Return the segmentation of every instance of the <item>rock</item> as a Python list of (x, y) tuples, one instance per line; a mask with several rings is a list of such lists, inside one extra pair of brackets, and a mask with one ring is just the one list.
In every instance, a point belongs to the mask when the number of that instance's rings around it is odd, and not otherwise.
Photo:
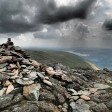
[(76, 103), (75, 102), (71, 102), (70, 105), (73, 111), (75, 109)]
[(13, 96), (14, 95), (10, 94), (5, 96), (0, 97), (0, 109), (3, 108), (4, 108), (11, 105)]
[(94, 93), (99, 89), (97, 88), (91, 88), (89, 89), (90, 93)]
[(12, 101), (12, 105), (13, 104), (17, 103), (23, 100), (24, 99), (22, 94), (20, 93), (19, 93), (15, 95)]
[(21, 65), (22, 68), (26, 68), (28, 66), (25, 65)]
[(11, 84), (10, 84), (7, 89), (6, 91), (6, 95), (7, 94), (11, 93), (14, 89), (14, 86)]
[(92, 107), (92, 110), (95, 112), (109, 112), (109, 111), (105, 104), (104, 103), (100, 103), (100, 104), (95, 105), (97, 106)]
[(33, 80), (26, 78), (22, 78), (24, 79), (16, 79), (16, 82), (21, 85), (25, 85), (23, 86), (29, 85), (34, 83), (34, 81), (31, 81)]
[(69, 111), (65, 108), (62, 108), (62, 112), (67, 112)]
[(99, 90), (95, 92), (94, 95), (99, 95), (108, 93), (106, 91), (106, 90)]
[(56, 73), (53, 69), (52, 67), (47, 67), (46, 70), (47, 73), (52, 76), (53, 75)]
[(97, 84), (99, 83), (95, 84), (94, 83), (94, 87), (98, 89), (105, 89), (112, 88), (108, 85), (102, 84)]
[(59, 104), (63, 104), (65, 101), (65, 99), (63, 95), (58, 93), (57, 93), (56, 97), (59, 103)]
[(19, 73), (19, 70), (17, 69), (18, 70), (15, 69), (12, 71), (16, 77)]
[(8, 70), (9, 69), (17, 69), (17, 66), (14, 64), (9, 64)]
[(28, 59), (24, 59), (22, 62), (22, 64), (27, 65), (31, 65), (31, 64)]
[(112, 81), (111, 80), (107, 80), (107, 84), (108, 83), (112, 84)]
[(78, 90), (78, 94), (81, 95), (90, 95), (91, 93), (90, 92), (85, 90), (85, 91), (80, 90), (79, 92)]
[(39, 110), (37, 111), (42, 112), (60, 112), (58, 108), (53, 104), (45, 101), (38, 101), (38, 106), (37, 106)]
[(6, 68), (3, 68), (1, 69), (0, 70), (1, 73), (6, 71)]
[(24, 86), (23, 91), (23, 95), (24, 95), (26, 99), (36, 101), (34, 100), (38, 101), (39, 95), (39, 91), (41, 87), (40, 84), (33, 84), (29, 86)]
[(78, 104), (85, 104), (85, 100), (81, 99), (79, 99), (75, 102)]
[(6, 87), (8, 87), (11, 83), (8, 79), (3, 85)]
[(4, 88), (0, 90), (0, 97), (4, 95), (6, 91), (6, 88)]
[(86, 101), (89, 101), (91, 99), (89, 97), (85, 95), (82, 95), (79, 97)]
[(31, 72), (27, 77), (31, 79), (32, 80), (36, 80), (34, 79), (38, 78), (37, 73), (35, 72)]
[(39, 68), (41, 64), (34, 60), (31, 60), (31, 62), (34, 67)]
[(1, 56), (0, 59), (0, 64), (6, 63), (7, 61), (11, 61), (12, 60), (12, 56)]
[(23, 59), (22, 55), (21, 54), (14, 51), (10, 51), (11, 54), (18, 57)]
[(91, 100), (95, 102), (100, 103), (101, 102), (99, 98), (99, 95), (93, 95), (92, 97), (91, 95)]
[(107, 101), (106, 105), (111, 111), (112, 109), (112, 100), (108, 102)]
[(4, 64), (0, 64), (0, 69), (2, 69), (7, 66), (7, 63), (2, 63)]
[(97, 104), (97, 103), (92, 101), (88, 101), (89, 106), (91, 107), (95, 107)]
[(37, 74), (40, 78), (44, 80), (45, 78), (43, 74), (38, 72), (37, 73)]
[[(35, 105), (37, 104), (27, 103), (20, 106), (18, 105), (15, 105), (12, 107), (11, 108), (12, 111), (11, 112), (39, 112), (38, 109), (37, 105)], [(9, 112), (11, 111), (7, 111)]]
[(39, 101), (46, 101), (51, 102), (55, 102), (56, 98), (55, 100), (55, 97), (52, 92), (48, 91), (42, 91), (41, 93), (40, 91)]
[(78, 92), (73, 89), (68, 89), (68, 91), (72, 92), (72, 95), (74, 96), (77, 95), (75, 96), (79, 95)]
[(71, 96), (70, 99), (74, 99), (72, 100), (77, 101), (79, 98), (79, 96)]
[(62, 78), (63, 81), (72, 82), (72, 79), (67, 76), (68, 75), (63, 74), (61, 78)]
[(0, 81), (5, 81), (9, 79), (10, 77), (4, 73), (5, 74), (1, 73), (0, 74)]
[(78, 104), (74, 102), (71, 102), (70, 104), (72, 111), (73, 112), (92, 112), (89, 110), (90, 106), (89, 105), (84, 103), (85, 104)]
[(45, 79), (44, 78), (43, 83), (44, 83), (50, 86), (52, 86), (52, 83), (49, 81)]

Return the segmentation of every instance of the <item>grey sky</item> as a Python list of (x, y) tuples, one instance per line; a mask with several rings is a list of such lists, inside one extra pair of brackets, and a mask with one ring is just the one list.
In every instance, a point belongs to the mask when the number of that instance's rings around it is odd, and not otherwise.
[[(0, 38), (1, 39), (0, 43), (5, 42), (6, 38), (11, 37), (13, 37), (13, 41), (18, 45), (22, 46), (23, 47), (43, 47), (54, 48), (59, 47), (57, 48), (66, 47), (70, 48), (75, 47), (101, 47), (105, 48), (108, 47), (108, 48), (112, 47), (111, 43), (107, 43), (109, 42), (106, 40), (112, 41), (111, 31), (104, 31), (106, 30), (101, 28), (103, 23), (106, 19), (110, 19), (112, 16), (111, 11), (112, 13), (112, 2), (108, 0), (98, 0), (94, 3), (92, 2), (96, 0), (87, 0), (86, 2), (82, 2), (86, 0), (32, 0), (0, 0), (0, 33), (1, 31)], [(81, 25), (82, 23), (82, 27), (86, 27), (88, 27), (87, 28), (89, 32), (83, 31), (83, 33), (78, 30), (77, 30)], [(66, 46), (62, 43), (66, 43)]]

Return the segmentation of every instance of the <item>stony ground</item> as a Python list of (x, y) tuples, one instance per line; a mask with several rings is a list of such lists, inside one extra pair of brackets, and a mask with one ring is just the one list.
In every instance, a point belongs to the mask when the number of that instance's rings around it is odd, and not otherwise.
[(65, 66), (60, 63), (51, 64), (49, 65), (40, 63), (37, 61), (31, 59), (29, 55), (27, 55), (25, 51), (24, 51), (20, 48), (15, 46), (9, 42), (0, 46), (0, 112), (112, 112), (112, 89), (111, 85), (112, 83), (111, 79), (112, 73), (108, 70), (107, 69), (96, 71), (89, 69), (83, 70), (85, 69), (74, 69), (76, 68), (70, 69), (71, 68)]

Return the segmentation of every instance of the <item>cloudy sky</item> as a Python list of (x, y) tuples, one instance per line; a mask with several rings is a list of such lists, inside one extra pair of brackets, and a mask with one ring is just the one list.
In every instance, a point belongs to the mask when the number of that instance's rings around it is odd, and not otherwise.
[(108, 48), (112, 48), (112, 36), (111, 34), (112, 24), (111, 20), (112, 16), (112, 1), (110, 0), (0, 0), (0, 43), (2, 43), (6, 41), (8, 37), (11, 37), (15, 44), (21, 46), (21, 47), (32, 48), (65, 48), (84, 47), (89, 47)]

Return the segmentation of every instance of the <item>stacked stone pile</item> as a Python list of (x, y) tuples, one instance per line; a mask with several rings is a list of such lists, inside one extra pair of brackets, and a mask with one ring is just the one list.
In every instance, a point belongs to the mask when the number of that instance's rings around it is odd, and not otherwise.
[(0, 112), (109, 112), (112, 108), (112, 98), (111, 87), (107, 83), (111, 84), (112, 83), (110, 78), (111, 76), (110, 72), (104, 70), (100, 71), (76, 69), (69, 69), (59, 63), (55, 64), (52, 64), (52, 66), (50, 66), (40, 63), (35, 60), (32, 60), (28, 54), (23, 50), (20, 47), (14, 46), (13, 42), (11, 42), (11, 39), (8, 39), (7, 43), (0, 45)]

